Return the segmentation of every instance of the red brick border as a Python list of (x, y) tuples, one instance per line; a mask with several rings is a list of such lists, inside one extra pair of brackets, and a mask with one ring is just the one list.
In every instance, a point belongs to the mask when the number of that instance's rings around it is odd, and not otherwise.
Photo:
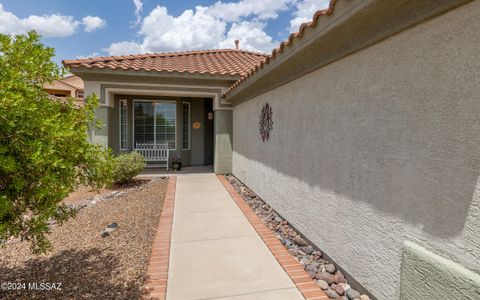
[(158, 227), (156, 235), (152, 246), (152, 250), (147, 271), (147, 279), (144, 286), (144, 299), (157, 299), (162, 300), (166, 299), (167, 284), (169, 263), (170, 249), (171, 236), (173, 221), (176, 183), (176, 177), (172, 176), (169, 180)]
[(223, 175), (218, 175), (218, 177), (221, 182), (257, 232), (264, 242), (285, 271), (290, 277), (306, 300), (327, 300), (329, 298), (323, 291), (311, 278), (294, 257), (288, 253), (287, 249), (280, 243), (279, 239), (275, 237), (273, 231), (268, 228), (260, 219), (251, 208), (229, 183)]

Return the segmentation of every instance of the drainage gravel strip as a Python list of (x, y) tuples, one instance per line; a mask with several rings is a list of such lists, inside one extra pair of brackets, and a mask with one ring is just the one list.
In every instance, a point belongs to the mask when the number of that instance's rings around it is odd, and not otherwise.
[(325, 292), (330, 299), (351, 300), (370, 300), (369, 296), (363, 295), (349, 285), (347, 280), (342, 272), (332, 263), (325, 258), (320, 250), (316, 249), (311, 245), (299, 234), (290, 225), (288, 221), (283, 218), (271, 207), (267, 204), (233, 175), (225, 175), (227, 180), (267, 226), (270, 230), (274, 231), (275, 235), (288, 250), (288, 251), (301, 265)]

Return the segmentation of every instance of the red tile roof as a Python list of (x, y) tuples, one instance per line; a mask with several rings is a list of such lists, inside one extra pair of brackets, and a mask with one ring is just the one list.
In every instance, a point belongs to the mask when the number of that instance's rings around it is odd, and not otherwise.
[(225, 92), (224, 95), (225, 96), (231, 92), (265, 66), (269, 64), (285, 51), (286, 48), (291, 46), (295, 39), (299, 39), (303, 37), (304, 31), (308, 28), (314, 28), (317, 26), (319, 18), (325, 15), (330, 15), (333, 13), (335, 4), (338, 0), (330, 0), (329, 7), (324, 10), (320, 10), (315, 13), (312, 21), (301, 24), (298, 32), (292, 33), (287, 40), (281, 43), (278, 48), (273, 49), (272, 54), (259, 64), (254, 66)]
[(242, 76), (246, 75), (248, 71), (268, 58), (268, 55), (254, 52), (230, 49), (223, 49), (219, 50), (213, 50), (191, 51), (150, 54), (101, 57), (95, 57), (83, 59), (68, 60), (64, 60), (63, 63), (66, 67), (79, 67), (103, 69), (107, 68), (113, 69), (155, 71), (160, 72), (198, 73), (202, 74)]

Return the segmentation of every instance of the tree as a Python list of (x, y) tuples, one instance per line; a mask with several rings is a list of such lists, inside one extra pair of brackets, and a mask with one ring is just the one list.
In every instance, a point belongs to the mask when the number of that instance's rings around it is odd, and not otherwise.
[(0, 241), (15, 237), (30, 241), (32, 252), (38, 254), (47, 252), (52, 246), (46, 237), (50, 231), (48, 220), (54, 220), (61, 224), (76, 214), (76, 210), (62, 204), (62, 200), (81, 184), (98, 188), (109, 182), (111, 176), (110, 153), (100, 146), (88, 143), (88, 128), (94, 124), (94, 112), (99, 102), (95, 96), (87, 98), (84, 108), (75, 106), (72, 99), (61, 101), (50, 96), (42, 89), (44, 83), (53, 81), (66, 71), (58, 66), (52, 61), (54, 50), (41, 44), (39, 35), (33, 31), (25, 35), (12, 36), (0, 34)]

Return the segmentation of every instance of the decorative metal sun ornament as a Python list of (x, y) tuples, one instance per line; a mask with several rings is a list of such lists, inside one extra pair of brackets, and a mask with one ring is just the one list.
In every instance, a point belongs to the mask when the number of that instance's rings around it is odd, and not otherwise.
[(263, 142), (268, 141), (270, 137), (270, 132), (273, 128), (272, 114), (272, 108), (267, 102), (263, 107), (261, 112), (259, 125), (260, 123), (260, 132), (261, 138)]

